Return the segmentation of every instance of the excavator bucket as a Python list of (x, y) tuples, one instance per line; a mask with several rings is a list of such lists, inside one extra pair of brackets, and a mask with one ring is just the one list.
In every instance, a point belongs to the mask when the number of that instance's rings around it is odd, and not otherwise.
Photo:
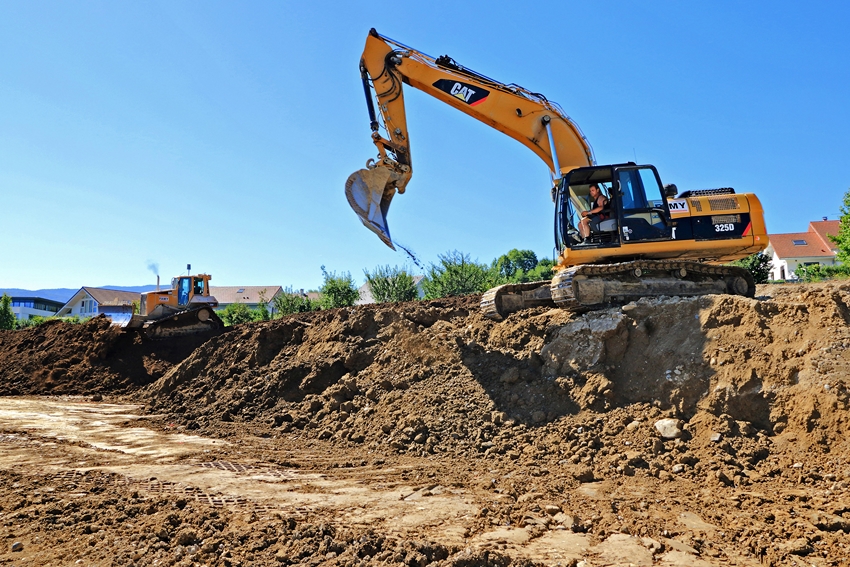
[(390, 236), (386, 218), (388, 208), (396, 190), (391, 181), (392, 172), (385, 167), (376, 167), (371, 169), (361, 169), (350, 175), (345, 184), (345, 191), (347, 199), (351, 207), (365, 226), (377, 234), (382, 241), (393, 250), (395, 249)]

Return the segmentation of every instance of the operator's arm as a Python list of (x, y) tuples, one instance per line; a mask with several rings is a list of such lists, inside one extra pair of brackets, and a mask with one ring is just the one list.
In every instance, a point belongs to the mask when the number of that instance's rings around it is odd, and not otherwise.
[[(582, 211), (581, 216), (584, 217), (589, 216), (600, 213), (604, 210), (608, 203), (608, 199), (601, 195), (595, 204), (596, 206), (586, 211)], [(602, 200), (602, 204), (600, 206), (599, 201)]]

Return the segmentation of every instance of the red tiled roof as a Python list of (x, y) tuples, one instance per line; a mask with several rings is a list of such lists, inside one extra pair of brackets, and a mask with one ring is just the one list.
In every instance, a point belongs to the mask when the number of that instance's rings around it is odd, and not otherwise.
[(817, 233), (830, 250), (837, 251), (837, 245), (828, 238), (829, 235), (838, 235), (840, 228), (840, 221), (836, 220), (832, 221), (812, 221), (809, 226), (809, 231)]
[[(834, 256), (830, 246), (826, 244), (817, 232), (812, 231), (804, 233), (793, 233), (769, 235), (769, 241), (775, 252), (778, 258), (823, 257), (830, 257)], [(804, 245), (794, 244), (794, 241), (804, 241)]]

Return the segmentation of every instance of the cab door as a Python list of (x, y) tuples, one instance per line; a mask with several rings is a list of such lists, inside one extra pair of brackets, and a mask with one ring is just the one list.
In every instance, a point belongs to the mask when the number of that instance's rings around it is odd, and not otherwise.
[(619, 225), (622, 244), (647, 241), (668, 240), (672, 238), (670, 215), (660, 179), (654, 167), (650, 166), (626, 166), (615, 169), (615, 180), (620, 219)]
[(178, 305), (181, 306), (188, 305), (190, 297), (190, 293), (192, 282), (190, 277), (180, 277), (178, 284)]

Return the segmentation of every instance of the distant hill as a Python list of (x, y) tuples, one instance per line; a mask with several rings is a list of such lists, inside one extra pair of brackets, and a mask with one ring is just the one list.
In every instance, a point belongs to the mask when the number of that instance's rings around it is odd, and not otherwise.
[[(0, 295), (5, 293), (13, 297), (37, 297), (65, 303), (81, 288), (68, 289), (70, 288), (58, 288), (48, 289), (30, 290), (15, 288), (0, 289)], [(98, 287), (108, 289), (138, 292), (138, 293), (155, 290), (156, 285), (136, 286), (120, 286), (106, 285), (104, 286), (86, 286), (89, 287)]]

